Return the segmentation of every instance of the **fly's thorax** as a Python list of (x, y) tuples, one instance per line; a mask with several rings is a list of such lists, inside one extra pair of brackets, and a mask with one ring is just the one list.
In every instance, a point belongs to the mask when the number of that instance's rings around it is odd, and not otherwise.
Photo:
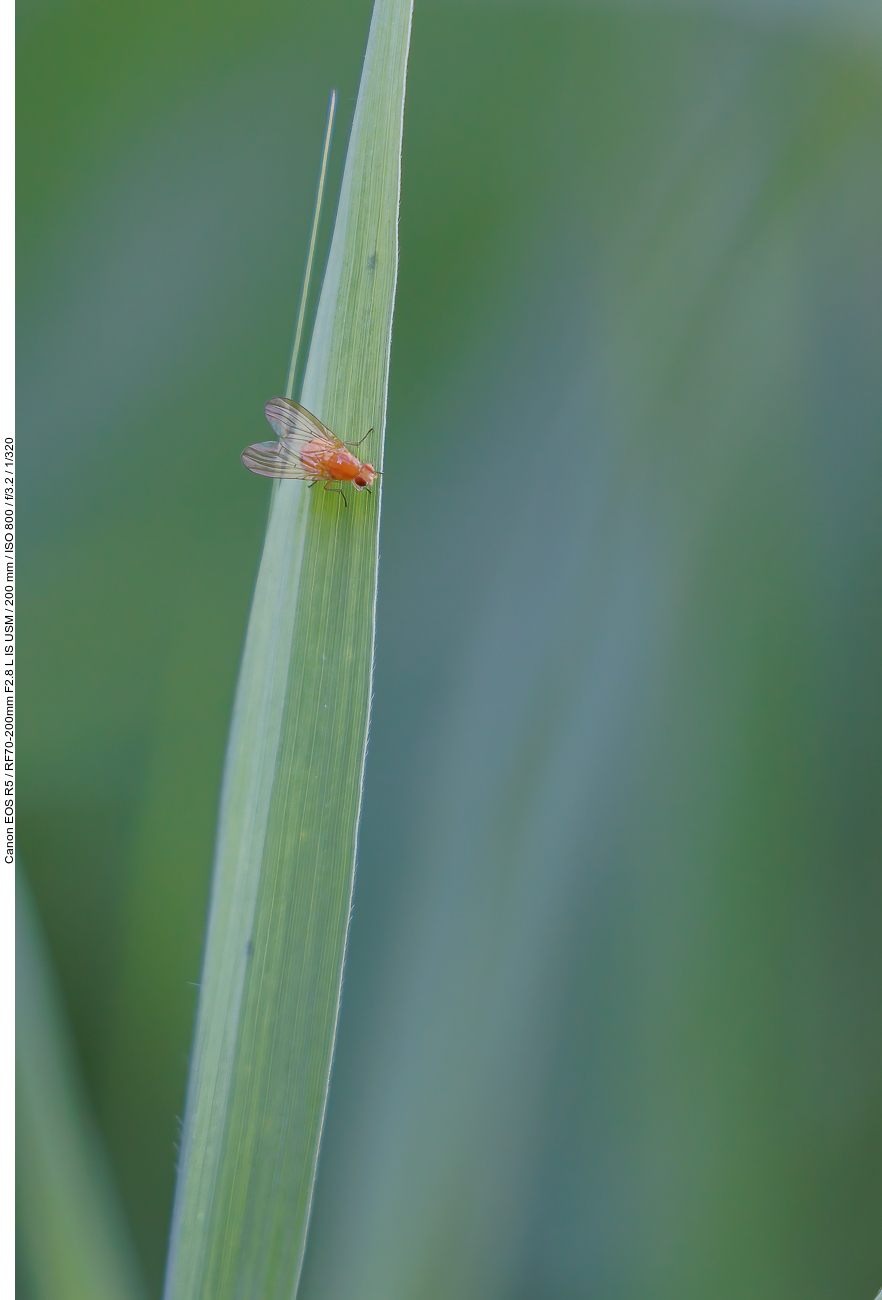
[(326, 444), (316, 440), (304, 444), (299, 453), (300, 461), (308, 471), (316, 476), (341, 481), (350, 481), (358, 474), (361, 466), (357, 458), (343, 447), (330, 447)]
[(336, 479), (353, 481), (361, 469), (359, 460), (350, 452), (344, 448), (338, 448), (325, 456), (324, 461), (325, 469)]

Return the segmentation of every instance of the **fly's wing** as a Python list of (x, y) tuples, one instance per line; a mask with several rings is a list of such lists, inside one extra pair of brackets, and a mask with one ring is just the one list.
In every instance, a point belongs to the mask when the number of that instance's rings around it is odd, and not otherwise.
[(294, 449), (299, 448), (308, 443), (320, 442), (332, 449), (337, 449), (344, 444), (311, 413), (297, 403), (285, 398), (275, 398), (267, 402), (265, 409), (267, 419), (279, 438), (288, 446)]
[(273, 440), (248, 446), (241, 454), (241, 459), (246, 468), (257, 474), (267, 477), (285, 479), (306, 479), (316, 477), (302, 463), (296, 453), (287, 443)]

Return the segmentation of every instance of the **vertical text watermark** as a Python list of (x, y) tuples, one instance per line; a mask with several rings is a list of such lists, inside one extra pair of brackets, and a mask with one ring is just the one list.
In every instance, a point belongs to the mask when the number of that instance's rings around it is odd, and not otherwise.
[(15, 853), (15, 453), (14, 436), (5, 436), (4, 443), (3, 482), (4, 488), (4, 603), (3, 670), (4, 691), (3, 770), (5, 849), (5, 862), (7, 866), (13, 865)]

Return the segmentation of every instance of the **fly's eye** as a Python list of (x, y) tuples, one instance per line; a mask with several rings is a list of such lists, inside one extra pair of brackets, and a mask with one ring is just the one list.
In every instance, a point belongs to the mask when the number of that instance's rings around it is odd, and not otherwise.
[(354, 482), (357, 487), (362, 488), (367, 487), (367, 481), (363, 476), (359, 476), (355, 478)]

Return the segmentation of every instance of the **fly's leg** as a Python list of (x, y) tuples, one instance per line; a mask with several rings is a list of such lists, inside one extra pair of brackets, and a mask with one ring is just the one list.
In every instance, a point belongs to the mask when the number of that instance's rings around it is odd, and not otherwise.
[(329, 492), (327, 491), (338, 493), (342, 496), (344, 506), (348, 505), (345, 495), (342, 488), (333, 486), (330, 482), (325, 483), (324, 491)]
[(374, 432), (373, 427), (365, 435), (362, 439), (357, 442), (348, 443), (344, 443), (345, 446), (352, 447), (358, 447)]

